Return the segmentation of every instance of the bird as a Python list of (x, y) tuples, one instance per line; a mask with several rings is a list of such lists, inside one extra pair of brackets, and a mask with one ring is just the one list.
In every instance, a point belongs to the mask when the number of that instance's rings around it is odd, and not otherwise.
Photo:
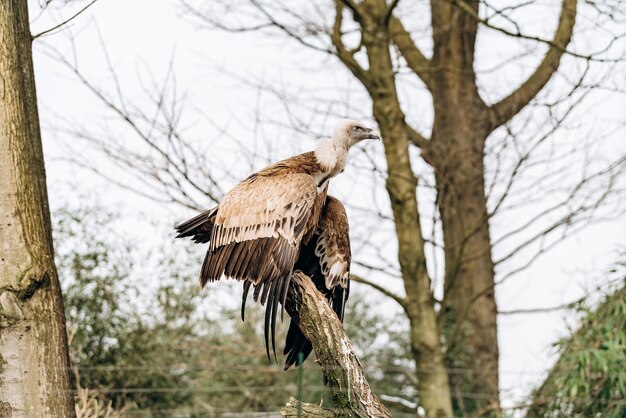
[[(275, 333), (278, 305), (282, 304), (281, 315), (284, 309), (293, 272), (299, 270), (311, 278), (318, 290), (324, 294), (339, 318), (343, 320), (345, 305), (349, 292), (350, 249), (348, 220), (344, 206), (339, 200), (327, 194), (330, 179), (344, 171), (350, 148), (363, 140), (382, 139), (379, 132), (353, 120), (345, 119), (336, 124), (331, 136), (320, 139), (315, 149), (272, 164), (249, 176), (225, 194), (218, 205), (176, 226), (177, 238), (190, 238), (196, 243), (209, 244), (200, 272), (201, 287), (224, 278), (243, 281), (241, 316), (245, 320), (245, 307), (249, 291), (253, 287), (253, 300), (265, 306), (264, 325), (265, 349), (270, 360), (269, 337), (276, 360)], [(297, 322), (291, 319), (283, 352), (286, 356), (285, 370), (296, 363), (299, 353), (303, 354), (302, 361), (312, 352), (312, 345), (302, 333)]]

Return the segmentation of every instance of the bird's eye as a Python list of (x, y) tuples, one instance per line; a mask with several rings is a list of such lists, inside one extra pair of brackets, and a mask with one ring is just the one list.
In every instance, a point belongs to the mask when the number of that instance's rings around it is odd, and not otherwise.
[(362, 131), (363, 129), (362, 127), (358, 126), (354, 126), (353, 129), (355, 131)]

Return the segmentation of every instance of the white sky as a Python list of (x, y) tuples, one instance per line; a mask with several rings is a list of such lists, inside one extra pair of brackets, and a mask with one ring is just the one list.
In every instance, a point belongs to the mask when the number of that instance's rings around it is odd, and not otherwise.
[[(329, 85), (329, 80), (349, 87), (349, 78), (339, 64), (298, 48), (279, 38), (256, 34), (236, 36), (215, 31), (202, 31), (180, 18), (176, 1), (132, 0), (101, 0), (73, 22), (68, 31), (48, 36), (35, 43), (34, 56), (52, 206), (75, 202), (86, 195), (97, 195), (100, 201), (122, 211), (127, 217), (121, 224), (130, 235), (150, 241), (147, 245), (158, 245), (166, 236), (167, 228), (191, 213), (176, 207), (162, 207), (111, 186), (99, 179), (59, 160), (64, 155), (50, 129), (59, 116), (97, 127), (102, 120), (102, 107), (67, 71), (45, 55), (43, 43), (51, 44), (70, 55), (66, 34), (74, 33), (79, 67), (96, 85), (111, 86), (99, 38), (103, 39), (114, 66), (128, 95), (141, 100), (137, 83), (138, 75), (145, 78), (148, 67), (158, 80), (165, 74), (171, 57), (176, 57), (174, 65), (179, 92), (186, 91), (191, 101), (214, 120), (223, 125), (230, 123), (240, 136), (244, 131), (233, 122), (235, 114), (251, 121), (256, 95), (254, 91), (236, 86), (232, 78), (215, 69), (219, 66), (245, 74), (300, 83), (308, 86)], [(538, 261), (532, 268), (498, 288), (497, 296), (500, 310), (555, 306), (573, 300), (602, 279), (602, 273), (615, 259), (616, 250), (625, 243), (626, 221), (622, 219), (592, 226), (563, 243)], [(501, 386), (504, 396), (511, 402), (526, 394), (538, 383), (553, 361), (551, 344), (566, 334), (568, 321), (561, 312), (546, 314), (500, 317)], [(37, 19), (36, 1), (32, 1), (32, 32), (36, 33), (73, 14), (79, 7), (75, 5), (49, 10)], [(593, 110), (608, 120), (624, 116), (626, 102), (624, 94), (607, 95)], [(272, 155), (282, 157), (313, 147), (313, 141), (301, 141), (273, 151)], [(625, 153), (623, 125), (611, 142), (613, 156)], [(333, 184), (341, 198), (349, 197), (352, 183), (339, 177)], [(190, 124), (189, 133), (200, 141), (207, 134), (212, 138), (216, 135)], [(320, 61), (329, 67), (326, 71), (305, 71), (307, 61), (314, 63), (316, 69), (321, 68)], [(228, 160), (228, 149), (236, 148), (234, 144), (220, 143), (218, 150)], [(369, 108), (360, 109), (353, 100), (351, 104), (357, 116), (368, 115)], [(111, 172), (118, 179), (129, 177), (126, 172)], [(584, 126), (568, 135), (582, 134)], [(329, 126), (318, 126), (319, 131), (328, 130)]]

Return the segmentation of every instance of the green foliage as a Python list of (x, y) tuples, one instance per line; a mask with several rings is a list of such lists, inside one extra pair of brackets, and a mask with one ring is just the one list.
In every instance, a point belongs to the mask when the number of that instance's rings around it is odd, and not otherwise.
[[(81, 208), (73, 212), (61, 211), (55, 215), (55, 235), (57, 251), (57, 262), (64, 291), (68, 332), (70, 339), (70, 356), (75, 386), (86, 388), (112, 401), (114, 407), (130, 404), (143, 408), (160, 409), (173, 407), (189, 402), (192, 374), (176, 366), (183, 359), (191, 359), (196, 354), (183, 348), (192, 326), (189, 320), (192, 306), (185, 301), (186, 296), (167, 285), (158, 285), (156, 292), (159, 296), (157, 305), (162, 318), (150, 318), (138, 309), (137, 302), (141, 293), (137, 283), (132, 280), (133, 265), (130, 244), (115, 236), (108, 227), (113, 217), (96, 208)], [(152, 388), (176, 388), (177, 391), (153, 393), (145, 390)], [(177, 317), (176, 326), (172, 326), (168, 320)]]
[[(86, 389), (103, 404), (110, 402), (116, 409), (125, 408), (125, 417), (181, 417), (220, 416), (227, 412), (243, 412), (278, 411), (297, 390), (297, 369), (283, 371), (282, 365), (268, 363), (263, 344), (263, 310), (249, 302), (245, 322), (240, 321), (239, 307), (218, 307), (211, 288), (200, 291), (195, 273), (201, 261), (167, 249), (147, 249), (115, 234), (117, 217), (97, 207), (84, 207), (79, 209), (57, 211), (54, 216), (57, 261), (64, 291), (74, 386)], [(414, 398), (414, 387), (405, 324), (401, 320), (395, 331), (356, 292), (352, 293), (348, 306), (346, 328), (359, 352), (374, 391), (394, 397)], [(322, 382), (322, 375), (313, 355), (303, 365), (302, 401), (332, 406), (332, 400)], [(221, 289), (231, 288), (238, 299), (241, 288), (225, 282), (220, 284)], [(276, 341), (283, 341), (288, 322), (286, 317)], [(150, 251), (157, 260), (158, 266), (150, 266), (149, 257), (141, 251)]]
[(612, 291), (595, 310), (584, 309), (584, 316), (578, 329), (573, 335), (557, 343), (560, 354), (559, 359), (540, 388), (534, 393), (532, 406), (527, 413), (528, 418), (584, 417), (621, 418), (626, 416), (626, 278), (624, 272), (625, 264), (621, 264), (612, 273), (620, 275), (618, 288)]

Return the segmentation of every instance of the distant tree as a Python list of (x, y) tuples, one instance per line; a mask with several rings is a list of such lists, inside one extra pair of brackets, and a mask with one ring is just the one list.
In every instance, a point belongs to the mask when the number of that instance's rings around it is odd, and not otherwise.
[[(99, 395), (100, 400), (111, 401), (113, 408), (168, 409), (191, 404), (193, 394), (189, 391), (195, 371), (187, 368), (186, 363), (195, 364), (200, 354), (192, 316), (195, 312), (194, 294), (188, 291), (190, 283), (174, 287), (166, 281), (155, 280), (155, 288), (140, 292), (139, 284), (132, 279), (135, 273), (133, 261), (140, 255), (132, 251), (131, 243), (124, 238), (115, 236), (109, 226), (114, 216), (95, 206), (86, 206), (71, 210), (63, 209), (55, 213), (55, 241), (57, 245), (57, 261), (65, 294), (67, 324), (70, 336), (70, 354), (74, 385)], [(145, 307), (141, 308), (142, 298), (147, 295), (157, 295), (157, 300), (148, 301)]]
[(610, 273), (619, 276), (613, 288), (605, 298), (595, 309), (580, 308), (584, 315), (577, 330), (557, 343), (560, 358), (550, 371), (544, 383), (534, 392), (532, 404), (527, 413), (526, 418), (559, 418), (563, 417), (582, 418), (592, 417), (619, 418), (626, 416), (626, 263), (622, 262)]
[(0, 417), (71, 417), (75, 416), (69, 378), (67, 342), (62, 296), (54, 260), (46, 181), (34, 77), (27, 0), (3, 0), (0, 4)]

